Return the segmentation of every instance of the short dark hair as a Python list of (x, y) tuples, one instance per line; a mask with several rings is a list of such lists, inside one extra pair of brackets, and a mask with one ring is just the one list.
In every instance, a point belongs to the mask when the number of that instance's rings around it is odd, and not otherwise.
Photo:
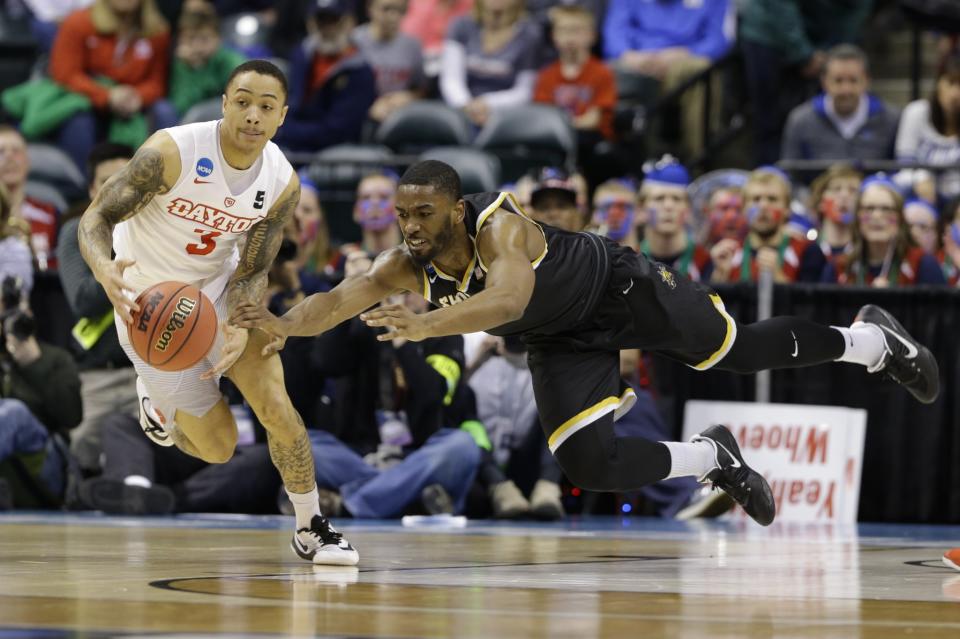
[(870, 71), (868, 58), (864, 51), (856, 45), (846, 43), (834, 46), (827, 51), (823, 67), (824, 74), (830, 62), (835, 61), (847, 61), (851, 60), (858, 61), (862, 64), (865, 72), (869, 75)]
[(424, 160), (411, 165), (404, 173), (400, 179), (398, 187), (405, 185), (431, 186), (438, 192), (448, 195), (455, 201), (461, 200), (462, 194), (461, 180), (457, 172), (449, 165), (443, 162), (435, 160)]
[(252, 72), (273, 77), (278, 80), (283, 91), (283, 101), (285, 104), (288, 93), (287, 80), (283, 72), (275, 65), (267, 60), (259, 59), (254, 59), (241, 64), (234, 69), (230, 75), (224, 87), (224, 92), (227, 92), (234, 79), (240, 74), (248, 72)]
[(86, 169), (87, 171), (88, 183), (92, 183), (97, 168), (101, 163), (117, 159), (132, 159), (135, 153), (133, 148), (130, 145), (107, 142), (103, 142), (95, 146), (90, 152), (87, 158)]
[[(929, 101), (930, 105), (930, 122), (941, 135), (945, 135), (951, 130), (960, 125), (960, 114), (955, 113), (951, 115), (946, 113), (940, 103), (938, 86), (941, 79), (946, 77), (953, 81), (960, 81), (960, 54), (954, 53), (946, 57), (941, 63)], [(952, 123), (947, 121), (952, 118)]]

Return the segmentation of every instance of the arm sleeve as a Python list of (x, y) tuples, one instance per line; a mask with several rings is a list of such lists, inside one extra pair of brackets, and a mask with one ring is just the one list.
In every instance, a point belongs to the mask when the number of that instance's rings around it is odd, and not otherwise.
[(94, 277), (92, 272), (80, 253), (77, 231), (79, 224), (79, 217), (65, 223), (60, 232), (57, 248), (58, 271), (62, 286), (68, 302), (75, 316), (80, 317), (100, 317), (111, 308), (111, 304), (104, 290)]
[(466, 54), (464, 46), (459, 42), (448, 39), (444, 43), (442, 51), (439, 84), (441, 94), (445, 102), (450, 106), (456, 108), (463, 108), (472, 98), (466, 81)]
[(732, 44), (732, 38), (728, 35), (726, 27), (730, 19), (730, 15), (734, 10), (729, 0), (714, 0), (705, 3), (706, 9), (702, 18), (701, 37), (700, 41), (690, 47), (690, 51), (696, 55), (715, 61), (724, 55), (730, 48)]
[(923, 122), (925, 115), (922, 102), (917, 101), (910, 104), (904, 109), (899, 122), (895, 144), (895, 159), (910, 161), (918, 159), (916, 155), (919, 144)]
[(96, 108), (101, 109), (106, 108), (109, 98), (109, 91), (94, 80), (86, 71), (87, 56), (86, 35), (84, 28), (84, 12), (71, 14), (60, 26), (51, 51), (49, 67), (50, 76), (58, 83), (70, 90), (87, 96)]
[(427, 362), (421, 343), (408, 342), (395, 350), (395, 354), (406, 378), (408, 386), (406, 409), (414, 447), (419, 447), (443, 425), (444, 400), (447, 390), (447, 383), (443, 376)]
[(631, 21), (630, 0), (611, 0), (607, 8), (602, 30), (604, 57), (608, 59), (617, 59), (625, 52), (632, 49), (632, 44), (628, 33)]
[(510, 89), (486, 93), (482, 97), (491, 108), (498, 108), (530, 103), (536, 78), (536, 72), (531, 70), (518, 72), (514, 85)]

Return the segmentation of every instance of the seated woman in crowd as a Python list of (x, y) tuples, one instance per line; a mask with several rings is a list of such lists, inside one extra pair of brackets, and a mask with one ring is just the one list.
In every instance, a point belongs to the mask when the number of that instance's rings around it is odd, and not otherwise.
[(526, 16), (523, 0), (477, 0), (472, 15), (460, 17), (451, 24), (444, 46), (440, 76), (440, 91), (445, 102), (455, 108), (462, 109), (470, 120), (480, 128), (484, 125), (493, 111), (505, 107), (531, 102), (536, 80), (543, 40), (541, 26)]
[(920, 284), (945, 284), (944, 275), (935, 258), (913, 243), (904, 214), (904, 200), (896, 185), (885, 175), (879, 174), (867, 178), (862, 185), (856, 206), (856, 218), (853, 230), (851, 251), (836, 257), (824, 270), (823, 281), (844, 284), (887, 288)]

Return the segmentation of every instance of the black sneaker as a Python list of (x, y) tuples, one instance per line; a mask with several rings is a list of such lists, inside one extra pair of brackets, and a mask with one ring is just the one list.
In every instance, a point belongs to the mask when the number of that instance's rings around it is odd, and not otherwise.
[(333, 527), (324, 515), (316, 515), (312, 518), (310, 528), (302, 528), (296, 531), (290, 546), (298, 556), (315, 564), (343, 565), (350, 566), (356, 565), (360, 559), (357, 552), (345, 538)]
[(918, 401), (929, 404), (936, 400), (939, 393), (939, 374), (936, 360), (928, 348), (916, 341), (890, 313), (875, 305), (865, 305), (859, 310), (852, 327), (862, 324), (871, 324), (878, 327), (883, 335), (886, 351), (880, 362), (876, 366), (868, 368), (868, 372), (883, 372), (885, 376), (905, 387)]
[(714, 449), (717, 467), (709, 471), (699, 479), (700, 483), (708, 481), (731, 496), (759, 525), (768, 526), (773, 522), (776, 512), (776, 506), (770, 486), (764, 477), (745, 464), (735, 437), (724, 425), (714, 425), (693, 437), (692, 442), (708, 442)]
[(91, 509), (113, 514), (138, 515), (165, 515), (173, 512), (176, 504), (175, 496), (169, 488), (158, 484), (147, 487), (126, 484), (122, 481), (103, 477), (94, 477), (81, 482), (79, 486), (79, 497), (82, 504)]
[(454, 514), (454, 505), (451, 496), (441, 484), (435, 483), (424, 487), (421, 493), (421, 501), (424, 508), (428, 515)]

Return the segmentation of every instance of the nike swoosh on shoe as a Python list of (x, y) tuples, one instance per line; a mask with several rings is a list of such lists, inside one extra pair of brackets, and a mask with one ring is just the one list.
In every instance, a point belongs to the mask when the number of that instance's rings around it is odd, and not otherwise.
[(879, 324), (880, 328), (903, 344), (907, 349), (906, 357), (909, 359), (913, 359), (917, 357), (919, 352), (918, 348), (911, 342), (900, 335), (895, 331), (884, 325)]

